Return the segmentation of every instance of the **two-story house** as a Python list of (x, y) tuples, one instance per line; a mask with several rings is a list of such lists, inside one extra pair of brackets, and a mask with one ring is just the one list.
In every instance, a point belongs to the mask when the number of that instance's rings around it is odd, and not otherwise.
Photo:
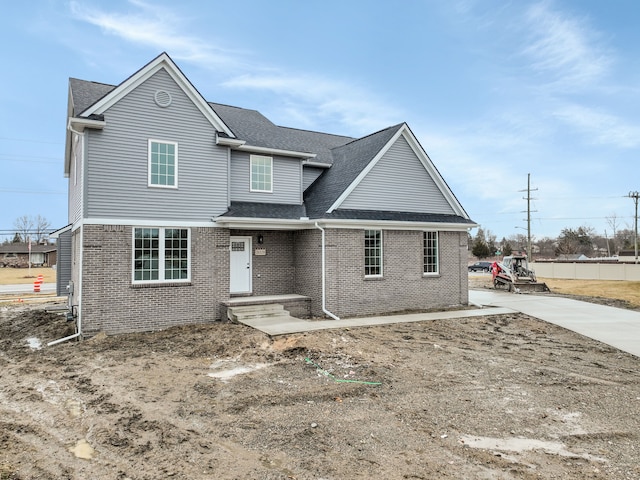
[(293, 315), (340, 317), (357, 316), (467, 304), (467, 231), (475, 226), (406, 124), (394, 125), (360, 139), (277, 126), (257, 111), (207, 102), (165, 52), (117, 86), (70, 79), (64, 174), (69, 178), (69, 226), (59, 231), (60, 257), (60, 291), (68, 285), (71, 305), (84, 334), (129, 332), (224, 319), (227, 305), (240, 299), (254, 302), (279, 300), (290, 303)]

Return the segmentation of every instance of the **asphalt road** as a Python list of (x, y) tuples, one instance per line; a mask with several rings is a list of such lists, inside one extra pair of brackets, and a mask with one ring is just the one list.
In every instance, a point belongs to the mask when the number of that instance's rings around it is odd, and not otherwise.
[[(34, 289), (33, 284), (14, 284), (10, 285), (0, 285), (0, 294), (34, 294)], [(56, 293), (56, 283), (43, 283), (41, 286), (41, 293)]]

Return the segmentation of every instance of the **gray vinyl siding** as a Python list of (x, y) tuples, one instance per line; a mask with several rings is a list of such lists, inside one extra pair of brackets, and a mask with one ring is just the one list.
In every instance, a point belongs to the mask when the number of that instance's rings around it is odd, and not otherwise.
[(57, 253), (56, 276), (56, 296), (66, 296), (68, 293), (67, 286), (71, 280), (72, 258), (72, 235), (71, 228), (59, 235), (57, 242)]
[(348, 209), (396, 211), (423, 213), (455, 214), (455, 212), (404, 137), (400, 136), (362, 181), (346, 199), (339, 208)]
[(250, 192), (250, 154), (246, 152), (231, 151), (231, 201), (288, 204), (302, 204), (301, 177), (300, 159), (273, 156), (273, 193)]
[(82, 218), (83, 184), (84, 186), (83, 169), (83, 154), (85, 142), (82, 137), (74, 133), (72, 139), (71, 162), (69, 176), (69, 192), (68, 215), (69, 223), (74, 223)]
[(321, 168), (309, 167), (303, 167), (303, 191), (307, 189), (324, 171), (325, 169)]
[[(87, 150), (87, 199), (86, 218), (137, 219), (196, 221), (209, 221), (211, 217), (225, 212), (227, 207), (228, 171), (227, 148), (215, 146), (215, 129), (166, 72), (161, 70), (104, 112), (106, 125), (103, 131), (89, 131)], [(148, 186), (148, 139), (178, 143), (178, 189)], [(157, 90), (167, 90), (172, 96), (172, 104), (165, 109), (155, 105), (154, 95)]]

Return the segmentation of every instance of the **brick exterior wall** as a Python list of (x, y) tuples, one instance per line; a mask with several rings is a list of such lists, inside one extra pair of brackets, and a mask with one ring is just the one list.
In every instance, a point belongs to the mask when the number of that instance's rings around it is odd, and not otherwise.
[[(76, 286), (73, 302), (77, 304), (80, 259), (79, 240), (83, 237), (81, 314), (83, 333), (90, 336), (101, 331), (111, 334), (155, 330), (183, 324), (208, 322), (223, 319), (224, 302), (229, 300), (229, 236), (252, 236), (253, 295), (299, 294), (309, 297), (311, 315), (324, 318), (322, 310), (321, 233), (318, 229), (295, 231), (238, 231), (209, 227), (191, 228), (191, 283), (132, 285), (132, 226), (86, 225), (72, 235), (73, 280)], [(412, 310), (425, 310), (469, 303), (466, 265), (467, 247), (467, 232), (439, 232), (440, 275), (423, 276), (422, 231), (383, 231), (383, 276), (379, 278), (364, 278), (364, 231), (360, 229), (326, 229), (326, 308), (340, 317), (371, 315)], [(266, 255), (255, 255), (255, 248), (265, 248)], [(263, 244), (257, 244), (257, 235), (263, 235)]]
[[(440, 275), (435, 276), (424, 276), (422, 271), (423, 265), (422, 231), (383, 231), (383, 276), (379, 278), (364, 278), (364, 230), (328, 229), (326, 233), (326, 309), (341, 317), (371, 315), (412, 310), (421, 310), (446, 307), (454, 305), (466, 305), (468, 301), (468, 290), (466, 266), (467, 240), (466, 232), (439, 232)], [(314, 315), (323, 316), (321, 309), (321, 278), (320, 274), (321, 232), (298, 232), (296, 239), (296, 259), (297, 263), (296, 280), (298, 289), (295, 293), (312, 296), (312, 310)]]
[(311, 230), (304, 230), (295, 232), (294, 243), (295, 279), (295, 290), (293, 293), (310, 297), (311, 299), (311, 312), (313, 316), (319, 317), (324, 316), (322, 309), (322, 301), (321, 248), (322, 242), (320, 230), (315, 229)]
[[(294, 261), (294, 231), (259, 231), (231, 230), (231, 236), (252, 236), (252, 279), (253, 295), (281, 295), (295, 293), (294, 274), (295, 270)], [(257, 248), (266, 250), (266, 255), (254, 255)], [(258, 235), (263, 235), (263, 244), (258, 244)]]
[(90, 335), (103, 331), (109, 334), (155, 330), (183, 324), (210, 322), (221, 318), (220, 302), (229, 298), (229, 231), (225, 229), (203, 227), (191, 228), (191, 281), (187, 284), (176, 283), (170, 284), (132, 285), (132, 226), (86, 225), (84, 229), (82, 269), (82, 323), (83, 333)]

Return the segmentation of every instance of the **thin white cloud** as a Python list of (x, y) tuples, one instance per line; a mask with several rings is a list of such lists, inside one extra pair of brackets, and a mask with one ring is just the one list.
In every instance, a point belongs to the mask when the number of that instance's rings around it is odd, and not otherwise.
[(549, 76), (555, 85), (561, 84), (566, 87), (573, 88), (590, 85), (604, 76), (608, 72), (612, 62), (610, 52), (599, 42), (598, 33), (590, 27), (586, 20), (576, 18), (558, 10), (554, 10), (548, 0), (531, 6), (526, 13), (526, 27), (530, 32), (529, 42), (522, 53), (532, 61), (531, 66), (536, 73)]
[(120, 38), (131, 43), (153, 48), (159, 51), (168, 51), (174, 59), (188, 61), (207, 68), (213, 68), (223, 66), (227, 67), (238, 66), (237, 55), (232, 51), (214, 46), (210, 43), (191, 35), (184, 34), (178, 29), (182, 22), (178, 14), (174, 11), (155, 5), (151, 6), (144, 2), (136, 0), (128, 2), (139, 10), (136, 12), (121, 13), (102, 10), (88, 6), (75, 1), (69, 3), (72, 16), (76, 19), (98, 27), (106, 33)]
[(610, 145), (620, 148), (635, 148), (640, 146), (640, 126), (630, 125), (618, 117), (586, 107), (579, 105), (568, 105), (559, 109), (555, 112), (555, 116), (585, 134), (591, 143), (595, 144)]
[(227, 50), (217, 47), (211, 40), (183, 33), (187, 27), (174, 10), (150, 5), (140, 0), (130, 0), (130, 4), (138, 11), (123, 13), (88, 7), (73, 0), (70, 4), (72, 14), (76, 19), (98, 27), (106, 33), (120, 38), (133, 44), (151, 47), (159, 51), (167, 51), (174, 59), (188, 62), (208, 71), (215, 70), (216, 75), (233, 77), (221, 83), (222, 87), (252, 91), (269, 91), (277, 93), (286, 106), (279, 111), (283, 117), (304, 121), (303, 126), (311, 129), (324, 122), (340, 123), (354, 134), (364, 134), (401, 121), (397, 110), (364, 90), (348, 83), (312, 75), (301, 75), (278, 66), (262, 65), (252, 60), (249, 53)]
[(339, 81), (322, 78), (318, 76), (271, 75), (247, 74), (227, 80), (222, 85), (228, 88), (262, 90), (270, 90), (286, 100), (288, 114), (308, 124), (310, 119), (318, 121), (329, 118), (337, 118), (339, 122), (350, 127), (358, 133), (368, 133), (399, 122), (399, 114), (398, 110), (382, 102), (362, 89), (357, 89), (353, 86)]

